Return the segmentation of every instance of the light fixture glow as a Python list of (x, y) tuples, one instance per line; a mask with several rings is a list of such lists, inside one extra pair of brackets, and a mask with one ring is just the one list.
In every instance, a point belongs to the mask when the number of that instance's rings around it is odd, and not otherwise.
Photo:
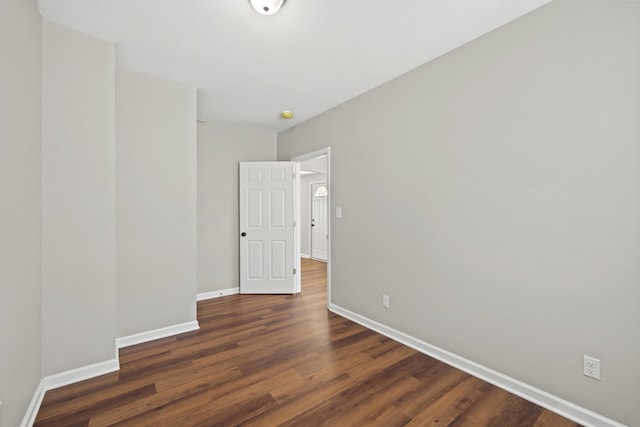
[(278, 12), (278, 11), (284, 2), (284, 0), (250, 0), (251, 4), (256, 11), (261, 14), (266, 15), (272, 15)]

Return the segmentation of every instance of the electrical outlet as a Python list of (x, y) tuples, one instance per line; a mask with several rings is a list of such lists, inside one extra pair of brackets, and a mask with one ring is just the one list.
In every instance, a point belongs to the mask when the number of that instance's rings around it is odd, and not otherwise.
[(385, 308), (389, 308), (390, 304), (390, 300), (388, 295), (383, 295), (382, 298), (382, 306)]
[(600, 380), (600, 360), (583, 354), (583, 373), (584, 375), (595, 379)]

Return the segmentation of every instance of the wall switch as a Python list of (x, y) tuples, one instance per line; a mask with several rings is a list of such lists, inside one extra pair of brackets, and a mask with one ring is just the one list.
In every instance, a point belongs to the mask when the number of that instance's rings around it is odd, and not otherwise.
[(336, 218), (342, 218), (342, 208), (340, 207), (336, 207)]
[(382, 298), (382, 306), (385, 308), (389, 308), (390, 304), (390, 300), (388, 295), (383, 295)]
[(600, 380), (600, 360), (586, 355), (583, 355), (583, 373), (584, 375), (595, 379)]

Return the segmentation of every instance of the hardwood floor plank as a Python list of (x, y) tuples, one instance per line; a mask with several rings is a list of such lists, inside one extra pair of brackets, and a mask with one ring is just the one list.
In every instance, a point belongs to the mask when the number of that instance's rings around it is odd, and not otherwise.
[(386, 369), (390, 366), (407, 359), (417, 353), (413, 350), (404, 346), (400, 346), (372, 360), (371, 363), (364, 365), (358, 365), (348, 369), (346, 371), (349, 376), (360, 381), (364, 381), (378, 374)]
[[(124, 402), (115, 409), (111, 411), (97, 411), (91, 418), (91, 425), (110, 425), (120, 423), (126, 423), (127, 420), (134, 420), (143, 414), (155, 413), (169, 405), (180, 403), (189, 402), (196, 404), (203, 398), (207, 401), (211, 400), (206, 396), (206, 392), (225, 383), (230, 382), (241, 377), (241, 373), (236, 368), (231, 368), (224, 371), (220, 371), (213, 375), (205, 376), (169, 387), (156, 394), (148, 396), (133, 402)], [(188, 408), (185, 404), (184, 409)]]
[(507, 408), (510, 401), (511, 394), (494, 386), (488, 386), (484, 395), (473, 405), (453, 422), (448, 427), (461, 427), (477, 425), (478, 426), (500, 426), (496, 420)]
[(542, 411), (540, 415), (534, 424), (534, 427), (574, 427), (579, 426), (574, 422), (569, 420), (559, 415), (549, 411)]
[(361, 425), (385, 427), (396, 427), (405, 426), (410, 421), (409, 417), (399, 411), (393, 406), (386, 406), (374, 417), (370, 417), (354, 425)]
[(120, 371), (47, 392), (37, 417), (36, 426), (260, 426), (383, 426), (426, 425), (458, 427), (493, 426), (578, 427), (574, 423), (328, 311), (326, 307), (326, 263), (302, 259), (303, 294), (294, 295), (234, 295), (198, 302), (199, 330), (120, 349)]
[(436, 369), (438, 375), (433, 375), (428, 383), (423, 381), (424, 385), (414, 393), (399, 401), (394, 404), (398, 409), (412, 418), (418, 414), (424, 408), (432, 405), (442, 396), (448, 393), (453, 389), (461, 382), (467, 378), (469, 375), (461, 371), (447, 369), (446, 365), (442, 364), (444, 366), (437, 365), (441, 369)]
[[(371, 395), (365, 397), (359, 401), (354, 401), (352, 406), (346, 409), (342, 412), (335, 412), (329, 417), (324, 419), (324, 425), (359, 426), (363, 424), (363, 420), (371, 422), (375, 420), (380, 420), (387, 408), (392, 408), (391, 404), (400, 398), (420, 387), (422, 383), (409, 375), (408, 377), (400, 378), (376, 391)], [(408, 417), (405, 416), (399, 412), (394, 411), (393, 423), (399, 420), (409, 421)], [(385, 404), (372, 405), (370, 400), (375, 400)]]
[(538, 406), (514, 395), (510, 395), (505, 410), (495, 418), (494, 425), (496, 426), (513, 427), (531, 427), (539, 417), (540, 413), (543, 409)]
[(136, 402), (148, 396), (152, 396), (156, 394), (155, 386), (149, 383), (148, 385), (134, 389), (128, 392), (120, 394), (107, 398), (95, 398), (102, 395), (94, 395), (92, 400), (94, 400), (91, 405), (79, 406), (74, 406), (72, 410), (61, 411), (56, 414), (52, 414), (48, 416), (44, 415), (37, 420), (34, 426), (47, 425), (58, 425), (63, 422), (69, 424), (79, 423), (83, 424), (90, 419), (91, 414), (96, 410), (107, 412), (128, 402)]
[(406, 426), (448, 426), (466, 410), (477, 400), (481, 397), (483, 393), (481, 389), (483, 382), (475, 377), (468, 376), (462, 381), (435, 402), (416, 414)]
[(282, 426), (297, 416), (306, 412), (323, 403), (328, 399), (335, 395), (339, 394), (355, 383), (347, 374), (342, 374), (324, 383), (310, 382), (310, 386), (305, 393), (301, 393), (296, 399), (292, 400), (259, 417), (251, 420), (243, 425), (250, 426)]

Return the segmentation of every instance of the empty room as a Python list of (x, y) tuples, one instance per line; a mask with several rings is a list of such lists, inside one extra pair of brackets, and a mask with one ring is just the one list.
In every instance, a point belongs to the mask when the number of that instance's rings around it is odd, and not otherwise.
[(0, 15), (0, 427), (61, 426), (469, 426), (640, 427), (640, 371), (630, 367), (640, 360), (640, 0), (408, 0), (399, 2), (318, 0), (83, 0), (1, 0)]

